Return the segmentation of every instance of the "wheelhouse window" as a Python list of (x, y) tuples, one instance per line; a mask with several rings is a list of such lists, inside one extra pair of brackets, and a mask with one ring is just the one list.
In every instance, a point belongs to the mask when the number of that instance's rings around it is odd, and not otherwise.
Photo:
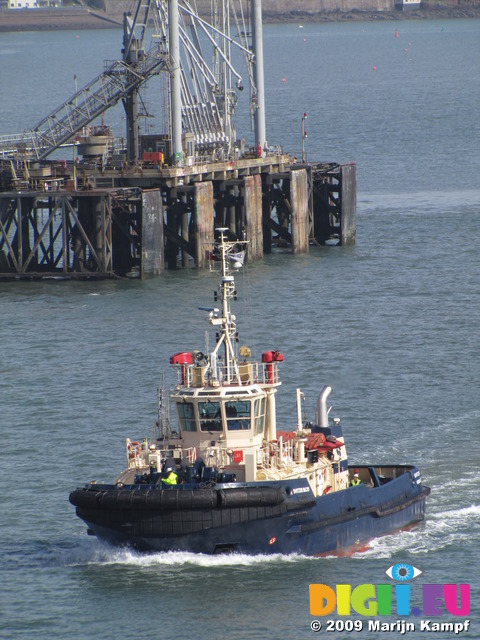
[(186, 402), (177, 403), (177, 407), (180, 424), (182, 431), (189, 432), (193, 432), (197, 430), (196, 427), (194, 405)]
[(199, 402), (198, 406), (200, 422), (200, 427), (201, 431), (223, 431), (220, 404), (219, 402), (208, 402)]
[(227, 424), (227, 430), (248, 430), (251, 426), (251, 400), (245, 401), (229, 401), (225, 403), (225, 408)]
[(262, 434), (264, 430), (265, 412), (265, 397), (254, 400), (254, 434), (257, 435)]

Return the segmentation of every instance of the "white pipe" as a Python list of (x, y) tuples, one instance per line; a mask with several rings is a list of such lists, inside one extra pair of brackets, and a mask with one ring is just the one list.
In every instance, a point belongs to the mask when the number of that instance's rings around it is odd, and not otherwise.
[(195, 46), (191, 40), (182, 28), (180, 28), (180, 36), (183, 44), (185, 48), (198, 67), (205, 80), (211, 87), (215, 86), (216, 81), (213, 73), (205, 63), (201, 56), (201, 53), (197, 50)]
[(172, 124), (172, 146), (173, 164), (177, 164), (181, 163), (182, 153), (182, 132), (181, 75), (179, 35), (178, 6), (178, 0), (168, 0), (169, 16), (169, 45), (171, 64), (171, 102)]
[(316, 422), (318, 426), (323, 427), (328, 427), (328, 412), (326, 402), (328, 397), (332, 391), (332, 388), (327, 385), (322, 389), (317, 401)]
[(305, 460), (305, 440), (301, 438), (298, 442), (298, 460), (297, 460), (300, 464), (304, 462)]
[(265, 155), (266, 132), (265, 115), (264, 75), (263, 46), (262, 17), (262, 7), (261, 0), (251, 0), (252, 27), (253, 43), (253, 50), (255, 55), (254, 74), (254, 78), (256, 90), (256, 108), (254, 117), (255, 127), (255, 143), (261, 147), (262, 156)]
[(266, 406), (266, 428), (265, 430), (266, 434), (266, 438), (269, 442), (277, 439), (276, 426), (276, 411), (275, 390), (267, 391)]
[(229, 42), (237, 47), (249, 55), (252, 53), (249, 50), (220, 30), (215, 28), (214, 26), (202, 19), (195, 13), (182, 5), (179, 9), (188, 14), (203, 27), (204, 30), (207, 34), (207, 29), (217, 33), (219, 35), (225, 40)]
[(302, 408), (301, 404), (302, 398), (304, 395), (298, 387), (296, 390), (297, 418), (297, 431), (300, 432), (303, 430), (302, 417)]

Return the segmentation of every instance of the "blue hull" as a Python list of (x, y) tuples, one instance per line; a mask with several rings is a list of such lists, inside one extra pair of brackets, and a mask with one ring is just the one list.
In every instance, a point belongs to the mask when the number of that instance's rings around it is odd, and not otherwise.
[(424, 519), (425, 499), (431, 491), (420, 484), (418, 472), (414, 466), (395, 467), (401, 474), (378, 486), (361, 485), (314, 498), (306, 479), (277, 482), (218, 484), (208, 489), (184, 486), (171, 489), (160, 489), (150, 485), (140, 486), (88, 485), (71, 493), (70, 500), (77, 508), (77, 515), (87, 523), (90, 533), (113, 544), (127, 545), (144, 551), (164, 551), (179, 550), (210, 554), (236, 551), (249, 554), (296, 553), (311, 555), (355, 552), (373, 538), (415, 525)]

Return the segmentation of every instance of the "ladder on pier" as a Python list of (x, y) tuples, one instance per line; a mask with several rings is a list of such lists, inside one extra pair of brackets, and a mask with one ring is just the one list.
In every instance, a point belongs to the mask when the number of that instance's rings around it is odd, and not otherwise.
[(133, 65), (128, 64), (122, 60), (115, 61), (102, 73), (81, 89), (66, 102), (39, 122), (31, 131), (25, 133), (24, 137), (36, 158), (40, 160), (45, 158), (106, 110), (116, 104), (137, 88), (153, 75), (167, 69), (169, 65), (168, 55), (160, 51), (156, 44)]

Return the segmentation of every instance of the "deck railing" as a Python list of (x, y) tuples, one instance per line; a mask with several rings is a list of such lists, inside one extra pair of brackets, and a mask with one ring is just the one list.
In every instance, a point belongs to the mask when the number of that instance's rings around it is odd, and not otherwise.
[(238, 364), (238, 375), (236, 369), (217, 365), (215, 371), (210, 365), (202, 366), (187, 364), (178, 365), (178, 373), (177, 386), (196, 387), (215, 387), (226, 384), (237, 385), (261, 384), (262, 385), (280, 383), (278, 362), (266, 363), (255, 362), (253, 363), (242, 362)]

